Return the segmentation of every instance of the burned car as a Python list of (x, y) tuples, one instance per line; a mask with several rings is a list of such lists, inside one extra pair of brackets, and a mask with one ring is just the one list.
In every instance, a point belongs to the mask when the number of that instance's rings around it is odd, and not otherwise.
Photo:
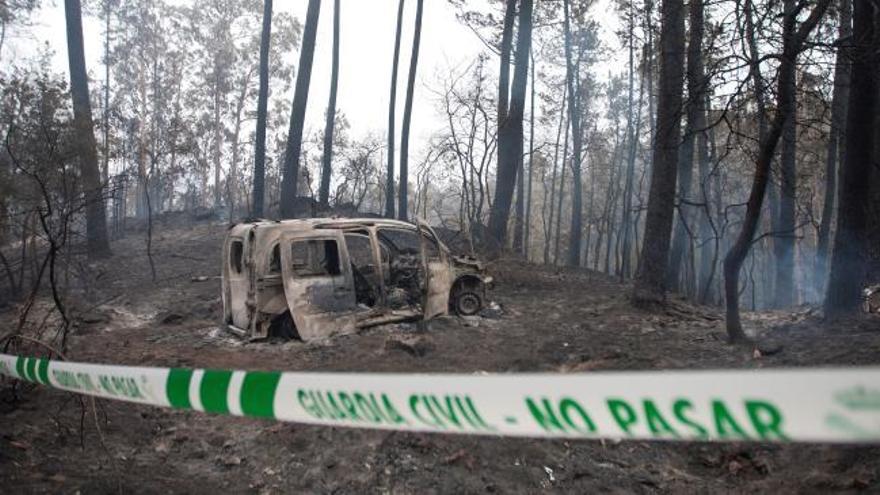
[(236, 224), (230, 228), (223, 247), (222, 289), (224, 327), (235, 333), (255, 340), (274, 335), (306, 341), (353, 332), (357, 329), (391, 322), (421, 319), (427, 320), (444, 314), (474, 315), (480, 311), (485, 301), (485, 293), (492, 283), (482, 264), (473, 258), (455, 256), (440, 240), (432, 228), (422, 221), (416, 224), (384, 219), (312, 218), (280, 221), (261, 220)]

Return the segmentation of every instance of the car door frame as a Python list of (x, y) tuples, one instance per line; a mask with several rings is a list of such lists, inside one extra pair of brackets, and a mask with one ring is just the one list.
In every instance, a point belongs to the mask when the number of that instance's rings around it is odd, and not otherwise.
[[(450, 293), (454, 280), (452, 280), (452, 272), (445, 247), (431, 227), (423, 219), (418, 218), (416, 223), (417, 231), (420, 238), (421, 255), (426, 276), (426, 286), (424, 292), (424, 301), (423, 305), (424, 319), (429, 319), (448, 313)], [(440, 260), (429, 260), (427, 250), (427, 243), (431, 239), (436, 245)]]
[[(369, 311), (359, 308), (356, 303), (353, 278), (348, 251), (342, 230), (323, 229), (305, 233), (301, 232), (283, 234), (280, 238), (283, 286), (288, 307), (300, 338), (305, 341), (313, 340), (341, 334), (354, 333), (358, 316)], [(337, 243), (340, 271), (339, 275), (297, 276), (293, 271), (291, 247), (295, 242), (333, 240)], [(330, 279), (331, 296), (340, 300), (340, 307), (336, 309), (322, 309), (321, 305), (312, 300), (316, 287), (315, 282), (321, 278)]]

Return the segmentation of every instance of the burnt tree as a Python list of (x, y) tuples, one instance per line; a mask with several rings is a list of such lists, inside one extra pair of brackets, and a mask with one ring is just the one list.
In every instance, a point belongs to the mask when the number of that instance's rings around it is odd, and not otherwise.
[[(742, 266), (751, 247), (758, 224), (770, 176), (771, 163), (786, 120), (795, 110), (789, 106), (794, 100), (784, 93), (793, 87), (786, 78), (793, 77), (795, 72), (780, 67), (777, 96), (777, 110), (771, 123), (759, 145), (759, 151), (742, 227), (733, 245), (728, 252), (724, 260), (724, 282), (726, 313), (726, 327), (729, 339), (733, 342), (741, 342), (749, 340), (743, 330), (739, 310), (739, 277)], [(794, 65), (806, 39), (818, 23), (829, 5), (830, 0), (820, 0), (797, 30), (793, 28), (801, 8), (785, 12), (783, 23), (786, 25), (783, 32), (792, 33), (783, 40), (783, 51), (781, 57), (781, 65)]]
[(874, 155), (877, 151), (875, 145), (878, 106), (878, 72), (880, 68), (878, 58), (880, 7), (870, 1), (854, 1), (851, 76), (846, 128), (846, 153), (842, 165), (837, 224), (830, 264), (829, 282), (825, 303), (826, 316), (836, 316), (857, 312), (861, 301), (860, 294), (868, 272), (870, 243), (869, 220), (872, 168), (880, 157)]
[(680, 128), (682, 99), (685, 31), (684, 26), (684, 6), (682, 0), (663, 0), (661, 7), (661, 28), (660, 41), (661, 51), (659, 93), (656, 130), (653, 153), (652, 169), (643, 245), (632, 298), (635, 305), (650, 305), (665, 302), (666, 278), (676, 193), (678, 150), (681, 134)]
[(417, 0), (417, 6), (415, 20), (407, 89), (401, 133), (401, 154), (400, 161), (398, 218), (402, 220), (408, 220), (408, 168), (409, 140), (413, 101), (419, 53), (424, 0)]
[(86, 217), (86, 236), (89, 256), (93, 258), (105, 257), (110, 255), (105, 206), (97, 155), (97, 145), (94, 133), (94, 126), (91, 108), (84, 52), (81, 5), (79, 0), (65, 0), (65, 8), (70, 84), (74, 114), (74, 126), (77, 139), (77, 150), (79, 157), (79, 169), (84, 193)]
[(333, 146), (334, 130), (338, 84), (339, 64), (340, 24), (340, 0), (334, 0), (333, 39), (330, 90), (325, 119), (325, 126), (323, 142), (322, 172), (319, 193), (319, 203), (325, 207), (329, 205), (329, 197), (330, 181), (332, 173)]
[(296, 205), (297, 187), (304, 121), (307, 104), (317, 27), (320, 11), (320, 0), (309, 0), (303, 37), (289, 128), (284, 157), (281, 187), (281, 218), (293, 218), (296, 213)]
[(264, 216), (266, 131), (269, 81), (269, 54), (271, 35), (271, 27), (273, 0), (264, 0), (264, 7), (260, 49), (259, 82), (259, 91), (258, 95), (254, 170), (252, 216), (258, 218)]
[(518, 169), (523, 159), (523, 122), (525, 102), (525, 95), (528, 79), (528, 72), (532, 25), (532, 0), (521, 0), (518, 16), (517, 43), (514, 56), (515, 66), (512, 85), (511, 86), (509, 107), (505, 115), (499, 115), (498, 148), (498, 159), (496, 179), (495, 198), (491, 209), (488, 229), (489, 239), (489, 248), (493, 255), (497, 254), (505, 245), (507, 226)]
[(399, 0), (398, 7), (395, 40), (393, 55), (390, 90), (388, 120), (386, 177), (385, 192), (385, 218), (394, 218), (395, 214), (395, 192), (394, 169), (395, 146), (396, 94), (399, 63), (400, 41), (401, 38), (404, 0)]

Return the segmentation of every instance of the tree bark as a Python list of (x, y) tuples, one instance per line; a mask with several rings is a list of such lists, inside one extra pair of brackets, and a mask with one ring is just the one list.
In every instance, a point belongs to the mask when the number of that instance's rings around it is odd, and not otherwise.
[(412, 108), (419, 54), (424, 0), (417, 0), (417, 5), (408, 80), (401, 135), (401, 154), (400, 161), (398, 219), (403, 220), (408, 220), (408, 168), (409, 140), (412, 112)]
[[(744, 261), (749, 252), (759, 220), (769, 180), (771, 163), (786, 119), (796, 110), (789, 106), (793, 101), (784, 94), (793, 87), (786, 78), (794, 76), (794, 72), (780, 68), (777, 97), (777, 111), (765, 137), (761, 142), (755, 166), (755, 172), (741, 230), (735, 242), (726, 255), (724, 262), (724, 287), (726, 299), (726, 326), (729, 339), (733, 342), (740, 342), (748, 340), (743, 330), (739, 312), (739, 275)], [(796, 32), (786, 26), (783, 31), (793, 34), (784, 39), (783, 53), (781, 59), (781, 64), (794, 64), (805, 40), (821, 18), (831, 0), (819, 0), (809, 16)], [(797, 12), (789, 10), (782, 21), (789, 26), (796, 22)]]
[(661, 65), (656, 138), (654, 145), (652, 179), (649, 193), (644, 242), (633, 294), (633, 302), (637, 305), (649, 305), (665, 302), (666, 278), (673, 218), (677, 176), (678, 149), (681, 133), (680, 126), (683, 83), (684, 34), (684, 6), (682, 0), (663, 0), (661, 7)]
[(499, 116), (500, 128), (499, 126), (498, 159), (496, 178), (495, 199), (490, 213), (489, 226), (489, 251), (496, 256), (505, 245), (508, 222), (517, 173), (523, 158), (523, 121), (528, 72), (532, 25), (532, 0), (522, 0), (519, 9), (514, 73), (511, 91), (509, 110), (503, 119)]
[(280, 201), (282, 218), (293, 218), (296, 214), (296, 205), (297, 187), (304, 121), (307, 104), (317, 27), (320, 10), (321, 0), (309, 0), (302, 43), (296, 84), (284, 159)]
[(387, 150), (386, 182), (385, 187), (385, 218), (394, 218), (395, 214), (395, 192), (394, 169), (395, 145), (396, 95), (399, 62), (400, 42), (401, 38), (404, 0), (399, 0), (398, 6), (396, 30), (393, 57), (390, 90), (388, 121)]
[(264, 7), (260, 51), (259, 86), (256, 129), (255, 158), (255, 163), (253, 183), (253, 193), (252, 216), (256, 218), (264, 217), (265, 191), (265, 173), (266, 135), (269, 77), (269, 57), (271, 38), (271, 28), (273, 0), (264, 0)]
[(535, 116), (535, 68), (533, 51), (530, 51), (531, 74), (530, 81), (530, 100), (529, 141), (529, 157), (528, 170), (527, 191), (525, 217), (523, 252), (527, 261), (529, 260), (531, 225), (531, 218), (533, 187), (534, 126)]
[(843, 141), (846, 135), (847, 108), (849, 96), (850, 74), (849, 51), (844, 47), (850, 43), (849, 39), (852, 35), (852, 0), (840, 0), (839, 5), (838, 48), (836, 59), (832, 100), (832, 111), (826, 159), (825, 178), (825, 187), (821, 220), (817, 234), (816, 257), (814, 271), (814, 291), (818, 297), (824, 293), (827, 276), (830, 234), (836, 198), (838, 163), (842, 163), (844, 158), (843, 151)]
[[(781, 64), (780, 70), (791, 71), (783, 78), (789, 86), (780, 92), (789, 100), (785, 105), (792, 110), (783, 126), (781, 158), (781, 178), (779, 199), (778, 222), (774, 244), (776, 268), (774, 293), (776, 307), (788, 307), (794, 303), (795, 224), (795, 215), (796, 175), (797, 171), (796, 160), (796, 122), (797, 118), (796, 65), (792, 64)], [(783, 8), (786, 13), (796, 9), (796, 0), (784, 0)], [(783, 31), (784, 38), (793, 36), (795, 27), (793, 23), (788, 27), (790, 32)]]
[(846, 125), (846, 152), (842, 167), (837, 224), (832, 253), (828, 289), (825, 301), (826, 317), (853, 314), (858, 311), (861, 301), (860, 293), (866, 281), (869, 265), (869, 203), (871, 191), (871, 169), (877, 160), (875, 144), (878, 106), (878, 90), (880, 86), (877, 77), (880, 67), (877, 52), (880, 36), (878, 24), (878, 7), (870, 1), (854, 1), (851, 82)]
[(105, 187), (109, 187), (109, 115), (110, 71), (109, 49), (110, 41), (110, 19), (111, 5), (109, 1), (105, 0), (105, 13), (104, 62), (105, 73), (103, 111), (103, 153), (102, 181)]
[(106, 257), (111, 255), (107, 231), (106, 214), (97, 156), (97, 147), (94, 130), (84, 53), (81, 6), (79, 0), (65, 0), (65, 9), (71, 91), (73, 103), (75, 132), (77, 136), (80, 172), (84, 194), (86, 214), (86, 234), (89, 257), (94, 258)]
[[(545, 233), (543, 258), (545, 264), (550, 264), (550, 247), (552, 235), (554, 229), (555, 201), (557, 176), (559, 167), (559, 155), (560, 137), (562, 136), (563, 124), (566, 131), (566, 149), (567, 147), (568, 125), (566, 107), (567, 86), (563, 85), (563, 97), (560, 103), (559, 116), (559, 120), (555, 142), (552, 174), (551, 174), (549, 219)], [(565, 154), (568, 150), (563, 150), (563, 168), (564, 164)]]
[(580, 266), (582, 221), (583, 210), (582, 201), (581, 158), (583, 136), (580, 124), (580, 110), (579, 105), (580, 95), (575, 94), (574, 88), (575, 80), (578, 75), (572, 61), (569, 0), (564, 0), (564, 37), (566, 65), (566, 77), (569, 94), (569, 106), (573, 145), (572, 158), (572, 209), (567, 264), (573, 267)]
[[(623, 234), (621, 253), (621, 266), (618, 274), (621, 280), (630, 276), (630, 231), (632, 200), (632, 193), (634, 177), (636, 153), (639, 138), (634, 121), (633, 104), (633, 91), (635, 67), (634, 45), (635, 43), (634, 32), (635, 12), (633, 3), (630, 7), (628, 27), (628, 50), (629, 54), (628, 69), (627, 125), (629, 141), (626, 176), (624, 185), (623, 198), (622, 224)], [(642, 81), (640, 81), (639, 105), (641, 106)]]
[(491, 252), (498, 252), (504, 247), (507, 227), (507, 219), (505, 215), (501, 235), (497, 235), (498, 227), (493, 224), (496, 208), (502, 206), (497, 204), (498, 190), (498, 182), (502, 167), (502, 163), (509, 159), (508, 139), (508, 121), (510, 85), (510, 61), (513, 43), (514, 25), (516, 18), (516, 0), (506, 0), (505, 13), (502, 30), (502, 35), (500, 49), (500, 59), (497, 110), (496, 120), (498, 141), (497, 152), (496, 197), (495, 207), (491, 208), (488, 232), (487, 246)]
[(330, 181), (332, 173), (333, 143), (335, 122), (339, 67), (340, 23), (340, 0), (334, 0), (333, 39), (330, 91), (327, 109), (323, 142), (322, 174), (319, 192), (319, 203), (325, 207), (329, 206), (329, 197)]
[(678, 197), (679, 195), (678, 221), (675, 225), (674, 235), (670, 258), (667, 281), (671, 290), (680, 291), (681, 270), (682, 262), (689, 239), (688, 231), (693, 219), (692, 208), (687, 202), (693, 202), (691, 196), (694, 165), (694, 154), (697, 134), (702, 132), (705, 127), (704, 100), (703, 96), (704, 90), (702, 54), (703, 26), (703, 14), (704, 6), (702, 0), (692, 0), (689, 4), (689, 41), (687, 51), (687, 75), (688, 98), (685, 104), (687, 116), (685, 132), (680, 150), (678, 168), (679, 180)]

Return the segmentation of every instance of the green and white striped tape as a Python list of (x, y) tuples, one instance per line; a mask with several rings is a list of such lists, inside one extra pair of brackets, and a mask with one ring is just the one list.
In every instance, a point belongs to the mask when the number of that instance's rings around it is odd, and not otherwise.
[(597, 372), (582, 374), (498, 374), (494, 375), (432, 374), (324, 373), (220, 370), (122, 366), (78, 363), (0, 354), (0, 374), (76, 393), (157, 406), (321, 425), (361, 427), (395, 430), (515, 436), (625, 439), (802, 441), (815, 442), (880, 442), (880, 368), (635, 372)]

